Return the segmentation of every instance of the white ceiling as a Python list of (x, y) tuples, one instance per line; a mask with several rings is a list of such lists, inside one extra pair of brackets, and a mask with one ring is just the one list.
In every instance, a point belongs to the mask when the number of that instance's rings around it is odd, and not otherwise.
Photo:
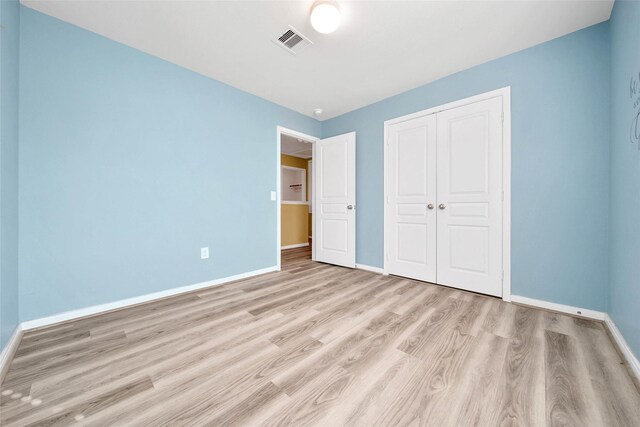
[(281, 134), (281, 151), (282, 153), (305, 159), (312, 159), (312, 143), (292, 136), (285, 134)]
[[(609, 19), (614, 1), (340, 1), (344, 21), (335, 33), (323, 36), (313, 30), (308, 19), (311, 0), (289, 1), (185, 1), (21, 0), (24, 5), (231, 85), (312, 117), (315, 107), (325, 110), (320, 120), (328, 119), (456, 72), (552, 39)], [(295, 57), (272, 42), (287, 29), (290, 24), (315, 43)]]

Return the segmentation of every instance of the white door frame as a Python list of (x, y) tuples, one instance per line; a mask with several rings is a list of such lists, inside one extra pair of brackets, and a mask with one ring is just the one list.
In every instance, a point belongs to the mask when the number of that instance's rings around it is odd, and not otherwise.
[[(277, 219), (276, 253), (277, 265), (277, 271), (281, 270), (281, 212), (281, 184), (282, 175), (281, 177), (281, 136), (283, 133), (293, 137), (303, 139), (313, 143), (312, 150), (313, 150), (312, 159), (315, 158), (316, 152), (316, 142), (320, 140), (320, 138), (309, 135), (280, 126), (277, 126), (277, 146), (276, 155), (277, 165), (276, 189)], [(315, 214), (312, 217), (312, 241), (312, 259), (315, 259)], [(312, 180), (312, 186), (315, 186), (315, 180)], [(313, 162), (312, 166), (315, 170), (315, 162)], [(315, 188), (311, 191), (315, 194)], [(313, 174), (314, 170), (310, 172)]]
[[(502, 97), (503, 115), (503, 182), (504, 200), (502, 206), (503, 227), (502, 232), (502, 247), (503, 279), (502, 300), (511, 302), (511, 97), (510, 86), (462, 99), (390, 120), (384, 121), (384, 202), (386, 206), (388, 179), (388, 130), (389, 126), (405, 121), (485, 100), (498, 97)], [(385, 206), (384, 213), (384, 263), (383, 274), (388, 275), (387, 267), (388, 229)]]

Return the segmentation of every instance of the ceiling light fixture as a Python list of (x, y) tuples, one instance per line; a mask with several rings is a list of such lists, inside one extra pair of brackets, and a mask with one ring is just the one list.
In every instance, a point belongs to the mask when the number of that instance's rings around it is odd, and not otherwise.
[(317, 108), (314, 110), (314, 114), (317, 116), (318, 116), (322, 115), (323, 111), (321, 108)]
[(340, 24), (341, 16), (340, 10), (337, 4), (331, 0), (317, 0), (312, 6), (310, 20), (314, 29), (320, 33), (327, 34), (334, 32)]

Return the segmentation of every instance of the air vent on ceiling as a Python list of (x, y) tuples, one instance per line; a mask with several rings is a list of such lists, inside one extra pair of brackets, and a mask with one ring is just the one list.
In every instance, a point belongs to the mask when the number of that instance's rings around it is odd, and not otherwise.
[(295, 55), (311, 44), (313, 44), (308, 38), (303, 35), (293, 27), (289, 26), (289, 28), (277, 38), (274, 42), (289, 52)]

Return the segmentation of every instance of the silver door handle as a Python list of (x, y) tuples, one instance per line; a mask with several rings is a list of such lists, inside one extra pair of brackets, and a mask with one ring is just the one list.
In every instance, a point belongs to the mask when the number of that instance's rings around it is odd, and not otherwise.
[(441, 204), (438, 206), (440, 210), (444, 210), (446, 208), (445, 204)]
[(427, 205), (428, 210), (429, 209), (430, 210), (434, 209), (434, 205), (430, 203)]
[(347, 209), (350, 210), (351, 210), (355, 207), (352, 205), (347, 205)]

